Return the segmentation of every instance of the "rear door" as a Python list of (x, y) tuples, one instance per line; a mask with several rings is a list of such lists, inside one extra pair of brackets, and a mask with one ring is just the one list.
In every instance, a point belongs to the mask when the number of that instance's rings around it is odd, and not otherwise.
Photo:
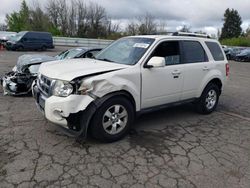
[(142, 87), (141, 92), (142, 104), (142, 108), (147, 108), (151, 107), (179, 101), (181, 94), (183, 82), (183, 66), (181, 63), (180, 48), (179, 41), (164, 41), (159, 43), (153, 52), (150, 57), (154, 57), (155, 56), (160, 57), (164, 57), (166, 65), (165, 67), (153, 68), (146, 68), (142, 67), (142, 72), (141, 70), (142, 78)]
[(212, 68), (214, 66), (213, 61), (209, 61), (206, 53), (203, 46), (202, 45), (199, 41), (185, 40), (181, 42), (181, 48), (184, 66), (184, 70), (183, 72), (184, 76), (182, 96), (181, 95), (181, 100), (192, 99), (190, 98), (195, 98), (203, 80)]

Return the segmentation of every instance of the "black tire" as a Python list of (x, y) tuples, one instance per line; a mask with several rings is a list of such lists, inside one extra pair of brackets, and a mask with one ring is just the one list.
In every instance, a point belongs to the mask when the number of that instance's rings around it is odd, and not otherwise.
[[(125, 136), (128, 132), (134, 120), (135, 115), (134, 114), (134, 109), (132, 104), (127, 99), (123, 97), (117, 96), (118, 97), (113, 97), (107, 100), (98, 108), (93, 117), (90, 126), (90, 132), (92, 136), (93, 137), (98, 140), (104, 142), (113, 142), (119, 140)], [(111, 115), (115, 113), (115, 107), (113, 106), (120, 106), (120, 108), (118, 111), (117, 116), (120, 117), (127, 113), (127, 116), (119, 119), (118, 122), (114, 122), (115, 126), (114, 130), (119, 131), (121, 131), (113, 134), (109, 133), (109, 130), (111, 133), (113, 126), (113, 125), (112, 121), (116, 121), (115, 119), (111, 120), (113, 117), (108, 116), (105, 114), (112, 113)], [(107, 125), (110, 124), (112, 125), (107, 126), (105, 130), (104, 126), (105, 122)], [(120, 126), (120, 124), (122, 124), (125, 126)], [(114, 111), (114, 113), (111, 112)]]
[[(200, 98), (199, 99), (196, 103), (196, 110), (198, 113), (205, 114), (209, 114), (213, 112), (216, 108), (219, 100), (220, 93), (219, 88), (216, 84), (212, 83), (209, 83), (205, 88), (202, 93)], [(209, 98), (209, 97), (211, 94), (215, 94), (217, 98), (212, 100), (212, 97)]]
[(47, 49), (47, 48), (44, 44), (41, 48), (41, 51), (46, 51)]
[(17, 50), (19, 51), (23, 51), (24, 49), (24, 47), (22, 46), (18, 46)]

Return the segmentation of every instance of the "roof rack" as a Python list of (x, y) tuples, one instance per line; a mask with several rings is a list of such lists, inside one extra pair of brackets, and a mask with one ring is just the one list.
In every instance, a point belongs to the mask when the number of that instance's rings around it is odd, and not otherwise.
[(181, 32), (175, 32), (171, 35), (174, 36), (183, 36), (196, 37), (207, 38), (211, 38), (209, 35), (196, 33)]

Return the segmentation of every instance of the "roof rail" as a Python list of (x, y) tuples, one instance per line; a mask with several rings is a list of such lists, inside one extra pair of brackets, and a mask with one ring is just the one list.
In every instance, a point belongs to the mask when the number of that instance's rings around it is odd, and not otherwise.
[(211, 38), (209, 35), (205, 34), (194, 33), (182, 32), (175, 32), (171, 35), (174, 36), (183, 36), (198, 37), (207, 38)]

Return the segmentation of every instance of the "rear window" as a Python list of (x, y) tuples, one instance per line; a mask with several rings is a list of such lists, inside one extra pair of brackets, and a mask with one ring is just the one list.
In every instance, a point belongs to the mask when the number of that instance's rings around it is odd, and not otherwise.
[(222, 61), (224, 60), (224, 56), (222, 51), (218, 44), (215, 42), (205, 42), (211, 53), (215, 61)]
[(202, 46), (199, 42), (195, 41), (184, 41), (182, 42), (183, 52), (183, 59), (184, 63), (191, 63), (206, 62), (208, 59), (206, 54)]

